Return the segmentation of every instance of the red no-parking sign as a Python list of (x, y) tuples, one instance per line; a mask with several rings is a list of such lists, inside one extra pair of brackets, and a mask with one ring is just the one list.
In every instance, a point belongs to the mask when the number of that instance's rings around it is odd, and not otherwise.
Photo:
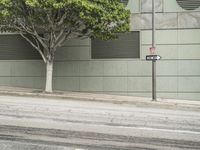
[(156, 47), (150, 47), (149, 50), (151, 55), (155, 54), (156, 50)]

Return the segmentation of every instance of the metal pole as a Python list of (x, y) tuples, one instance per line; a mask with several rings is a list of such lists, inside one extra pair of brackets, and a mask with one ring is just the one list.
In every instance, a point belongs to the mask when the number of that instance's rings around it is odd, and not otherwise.
[(152, 62), (152, 101), (157, 101), (156, 88), (156, 62), (154, 59)]
[(152, 47), (155, 47), (155, 2), (156, 1), (152, 0)]
[[(152, 101), (156, 101), (157, 100), (156, 91), (156, 62), (154, 59), (152, 62)], [(155, 2), (156, 1), (152, 0), (152, 47), (155, 48)]]

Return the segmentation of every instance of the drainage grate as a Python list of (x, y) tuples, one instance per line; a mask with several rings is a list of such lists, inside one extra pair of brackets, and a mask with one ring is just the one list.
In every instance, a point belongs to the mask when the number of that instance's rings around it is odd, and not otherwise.
[(188, 10), (193, 10), (197, 9), (200, 5), (200, 0), (176, 0), (177, 2), (183, 9)]

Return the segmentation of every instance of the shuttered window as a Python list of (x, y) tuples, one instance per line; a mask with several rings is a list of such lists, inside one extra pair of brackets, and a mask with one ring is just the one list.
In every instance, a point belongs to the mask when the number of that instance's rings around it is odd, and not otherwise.
[(92, 42), (92, 58), (94, 59), (98, 59), (117, 58), (139, 58), (140, 56), (140, 50), (139, 52), (140, 46), (140, 35), (138, 31), (134, 31), (134, 32), (119, 34), (119, 38), (117, 39), (107, 41), (103, 41), (98, 39), (93, 39)]
[(22, 60), (41, 59), (41, 57), (37, 51), (24, 39), (19, 35), (8, 34), (6, 35), (0, 35), (0, 60)]
[(194, 10), (198, 8), (199, 6), (200, 8), (200, 0), (176, 0), (179, 5), (184, 9), (187, 10)]

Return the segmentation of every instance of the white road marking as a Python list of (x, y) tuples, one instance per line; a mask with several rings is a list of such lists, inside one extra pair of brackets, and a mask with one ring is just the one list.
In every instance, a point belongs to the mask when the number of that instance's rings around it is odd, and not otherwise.
[(193, 131), (187, 130), (179, 130), (165, 129), (154, 128), (144, 127), (131, 127), (121, 126), (117, 126), (117, 128), (124, 128), (131, 129), (144, 130), (153, 131), (151, 132), (156, 131), (168, 132), (175, 133), (182, 133), (191, 134), (195, 134), (200, 135), (200, 132)]

